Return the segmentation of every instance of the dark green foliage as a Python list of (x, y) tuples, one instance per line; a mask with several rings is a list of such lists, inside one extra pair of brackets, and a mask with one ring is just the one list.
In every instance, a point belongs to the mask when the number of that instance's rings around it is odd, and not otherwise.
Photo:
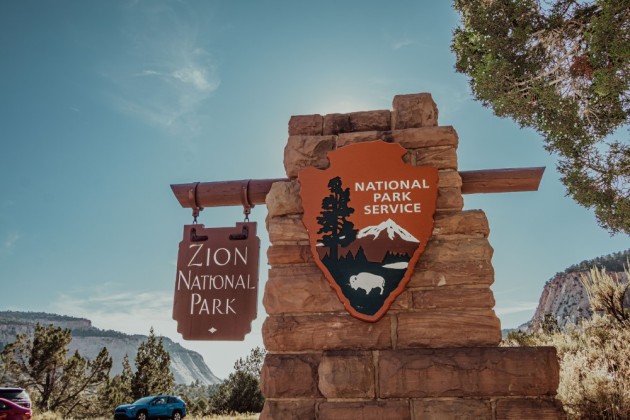
[(180, 396), (186, 403), (189, 414), (197, 416), (202, 416), (210, 414), (210, 399), (219, 387), (219, 385), (204, 385), (197, 381), (188, 385), (178, 384), (175, 387), (174, 394)]
[[(457, 57), (456, 70), (470, 76), (470, 83), (474, 96), (499, 116), (512, 118), (522, 126), (535, 128), (545, 138), (545, 147), (559, 157), (558, 168), (569, 195), (581, 205), (593, 209), (600, 225), (612, 233), (621, 232), (630, 233), (630, 149), (627, 137), (627, 130), (630, 117), (630, 0), (555, 0), (547, 2), (536, 0), (455, 0), (454, 7), (461, 15), (461, 24), (454, 32), (452, 48)], [(612, 139), (620, 127), (624, 140)]]
[(247, 358), (237, 360), (234, 367), (236, 371), (229, 375), (228, 379), (223, 382), (209, 400), (210, 411), (214, 414), (245, 413), (252, 412), (260, 412), (264, 404), (264, 398), (260, 389), (260, 373), (266, 352), (263, 348), (255, 347)]
[(40, 312), (3, 311), (0, 311), (0, 319), (7, 319), (12, 321), (15, 323), (21, 323), (26, 324), (35, 323), (41, 319), (45, 319), (52, 323), (53, 322), (83, 321), (89, 324), (89, 320), (83, 318), (79, 318), (63, 315)]
[(256, 347), (251, 350), (249, 355), (244, 359), (240, 358), (235, 362), (234, 368), (236, 371), (240, 371), (251, 374), (256, 377), (260, 377), (260, 373), (263, 365), (266, 353), (265, 349), (258, 347)]
[(196, 381), (188, 385), (184, 384), (176, 384), (174, 388), (174, 394), (181, 396), (186, 400), (190, 401), (194, 401), (200, 398), (208, 398), (215, 392), (219, 385), (205, 385), (200, 383), (198, 379)]
[[(170, 356), (163, 346), (161, 338), (156, 337), (152, 328), (146, 342), (140, 344), (136, 358), (136, 370), (134, 374), (127, 355), (123, 360), (123, 372), (110, 379), (109, 374), (113, 361), (104, 347), (94, 360), (89, 360), (83, 357), (77, 352), (68, 356), (68, 346), (72, 339), (73, 331), (51, 325), (46, 327), (35, 323), (33, 333), (18, 334), (15, 341), (6, 345), (0, 355), (0, 383), (21, 386), (28, 389), (36, 408), (42, 411), (53, 411), (65, 418), (93, 418), (111, 415), (115, 407), (122, 404), (130, 403), (139, 397), (151, 394), (171, 394), (174, 384), (174, 377), (170, 370)], [(56, 319), (62, 321), (76, 321), (76, 318), (39, 313), (29, 313), (22, 325), (30, 326), (35, 319)], [(101, 337), (100, 330), (89, 327), (76, 329), (90, 337), (94, 331)], [(18, 313), (0, 312), (0, 317), (12, 321), (18, 319), (13, 316)], [(205, 405), (214, 387), (207, 387), (205, 394)], [(106, 331), (106, 336), (119, 336), (116, 331)], [(129, 335), (120, 333), (124, 338)]]
[(214, 413), (222, 414), (237, 413), (261, 412), (264, 402), (264, 398), (260, 390), (259, 379), (253, 375), (242, 371), (235, 371), (229, 375), (228, 379), (223, 383), (213, 395), (210, 401), (210, 405)]
[(536, 341), (532, 335), (520, 330), (515, 330), (509, 332), (504, 340), (504, 344), (508, 344), (511, 346), (532, 346), (536, 345)]
[(551, 335), (555, 333), (560, 332), (560, 330), (557, 319), (550, 313), (546, 313), (544, 316), (540, 326), (540, 328), (544, 334)]
[(146, 342), (143, 342), (139, 345), (135, 361), (136, 371), (131, 381), (131, 387), (134, 400), (149, 395), (164, 394), (171, 394), (175, 383), (173, 374), (170, 370), (170, 354), (164, 349), (162, 339), (155, 336), (153, 328), (151, 328)]
[(97, 392), (107, 381), (112, 361), (107, 351), (104, 347), (93, 361), (81, 356), (78, 351), (68, 358), (68, 346), (72, 338), (70, 330), (58, 327), (36, 324), (33, 339), (24, 334), (16, 335), (16, 341), (7, 345), (4, 349), (1, 356), (6, 369), (6, 376), (11, 378), (12, 382), (29, 390), (37, 408), (44, 411), (56, 411), (68, 417), (71, 412), (73, 416), (94, 416), (99, 414), (99, 408), (96, 399)]
[(72, 328), (72, 335), (76, 337), (98, 337), (119, 338), (124, 339), (131, 336), (125, 333), (113, 330), (104, 330), (93, 327), (87, 328)]
[(607, 273), (605, 269), (600, 269), (595, 267), (585, 274), (580, 274), (580, 279), (585, 290), (589, 298), (592, 310), (597, 313), (603, 314), (613, 320), (625, 326), (630, 326), (630, 311), (628, 308), (628, 291), (630, 287), (628, 280), (630, 273), (627, 266), (624, 271), (625, 279), (617, 274)]
[(134, 399), (132, 389), (132, 380), (134, 375), (127, 355), (126, 354), (122, 362), (123, 368), (121, 375), (116, 375), (108, 381), (99, 394), (99, 402), (105, 412), (110, 413), (119, 405), (131, 403)]
[(570, 273), (587, 271), (594, 267), (603, 268), (609, 272), (624, 272), (624, 267), (630, 259), (630, 249), (618, 252), (594, 258), (590, 260), (586, 260), (568, 267), (565, 271), (565, 273)]
[(630, 329), (606, 317), (596, 317), (592, 320), (586, 321), (580, 325), (571, 327), (567, 331), (548, 334), (542, 331), (532, 334), (518, 333), (508, 335), (501, 345), (508, 346), (553, 346), (557, 349), (560, 368), (560, 380), (557, 397), (561, 401), (569, 419), (609, 420), (630, 418), (630, 396), (628, 386), (630, 370), (629, 355), (627, 343), (630, 336)]

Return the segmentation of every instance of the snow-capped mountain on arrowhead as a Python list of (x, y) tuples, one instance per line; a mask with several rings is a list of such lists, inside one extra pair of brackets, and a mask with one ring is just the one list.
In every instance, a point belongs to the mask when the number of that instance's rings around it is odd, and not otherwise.
[(392, 219), (388, 219), (376, 226), (369, 226), (360, 230), (357, 235), (357, 239), (365, 238), (369, 236), (373, 236), (372, 240), (377, 240), (382, 232), (385, 231), (389, 240), (394, 240), (396, 236), (405, 241), (417, 243), (421, 242), (403, 228), (396, 224)]
[[(349, 246), (340, 249), (339, 254), (342, 256), (351, 253), (356, 256), (361, 247), (368, 261), (382, 263), (387, 254), (411, 257), (419, 246), (419, 240), (392, 220), (389, 219), (379, 224), (372, 226), (368, 226), (359, 230), (355, 239)], [(323, 257), (326, 251), (322, 250), (319, 257)]]

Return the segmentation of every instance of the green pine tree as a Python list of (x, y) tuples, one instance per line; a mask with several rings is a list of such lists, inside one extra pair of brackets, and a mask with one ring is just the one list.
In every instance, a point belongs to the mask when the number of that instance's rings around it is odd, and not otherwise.
[(43, 411), (54, 411), (66, 416), (92, 415), (97, 392), (107, 381), (112, 362), (106, 348), (103, 348), (94, 360), (89, 360), (81, 356), (77, 350), (72, 356), (67, 357), (68, 347), (72, 337), (70, 329), (36, 324), (33, 339), (26, 334), (17, 335), (16, 340), (5, 347), (1, 356), (7, 372), (16, 384), (29, 390), (37, 408)]
[(543, 136), (546, 149), (559, 157), (557, 167), (568, 194), (582, 206), (593, 209), (600, 225), (612, 233), (621, 232), (630, 233), (630, 146), (627, 129), (630, 118), (630, 12), (630, 0), (505, 0), (499, 1), (477, 0), (454, 0), (454, 7), (461, 15), (461, 24), (454, 32), (452, 48), (456, 55), (456, 70), (469, 76), (472, 91), (476, 99), (502, 117), (510, 117), (521, 126), (534, 128)]
[(106, 412), (110, 413), (119, 405), (130, 403), (133, 401), (132, 384), (133, 373), (127, 353), (122, 362), (123, 368), (122, 373), (111, 378), (106, 385), (102, 387), (99, 393), (99, 402)]
[(143, 342), (139, 345), (135, 361), (136, 371), (131, 381), (131, 388), (134, 399), (140, 398), (144, 396), (160, 394), (171, 394), (175, 383), (173, 374), (170, 369), (170, 354), (164, 349), (162, 338), (155, 336), (152, 326), (146, 342)]
[(209, 402), (212, 412), (218, 414), (241, 413), (258, 412), (262, 411), (265, 399), (260, 389), (260, 374), (266, 353), (264, 349), (257, 347), (251, 350), (250, 355), (243, 360), (239, 358), (234, 365), (235, 371), (229, 375), (228, 379), (222, 383), (211, 397)]

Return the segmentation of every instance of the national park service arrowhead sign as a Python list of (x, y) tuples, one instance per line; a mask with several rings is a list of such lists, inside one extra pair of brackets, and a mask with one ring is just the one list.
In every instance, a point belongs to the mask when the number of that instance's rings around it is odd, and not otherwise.
[(385, 314), (397, 296), (402, 293), (411, 276), (415, 265), (432, 233), (437, 196), (438, 170), (434, 167), (415, 167), (404, 163), (402, 159), (406, 151), (401, 145), (374, 141), (350, 145), (329, 153), (330, 168), (323, 170), (310, 167), (301, 171), (298, 176), (304, 210), (304, 222), (309, 234), (310, 246), (316, 262), (350, 314), (364, 321), (377, 321)]

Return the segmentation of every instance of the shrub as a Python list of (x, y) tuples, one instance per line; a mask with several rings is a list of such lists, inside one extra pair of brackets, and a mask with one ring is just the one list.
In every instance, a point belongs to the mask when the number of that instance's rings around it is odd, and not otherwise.
[[(620, 277), (612, 277), (603, 270), (593, 269), (587, 279), (583, 279), (594, 309), (598, 311), (591, 320), (583, 320), (580, 325), (570, 327), (564, 332), (549, 325), (532, 334), (517, 331), (509, 334), (502, 345), (515, 346), (553, 346), (557, 348), (560, 367), (560, 381), (558, 391), (558, 397), (563, 403), (569, 419), (630, 419), (630, 413), (630, 325), (627, 318), (627, 310), (619, 305), (628, 289)], [(605, 305), (605, 301), (615, 305)], [(624, 270), (627, 278), (628, 269)]]
[(243, 413), (260, 412), (264, 404), (264, 398), (260, 389), (259, 377), (266, 351), (256, 346), (247, 358), (237, 360), (234, 367), (235, 371), (229, 375), (228, 379), (222, 383), (211, 397), (209, 402), (210, 410), (213, 414)]

